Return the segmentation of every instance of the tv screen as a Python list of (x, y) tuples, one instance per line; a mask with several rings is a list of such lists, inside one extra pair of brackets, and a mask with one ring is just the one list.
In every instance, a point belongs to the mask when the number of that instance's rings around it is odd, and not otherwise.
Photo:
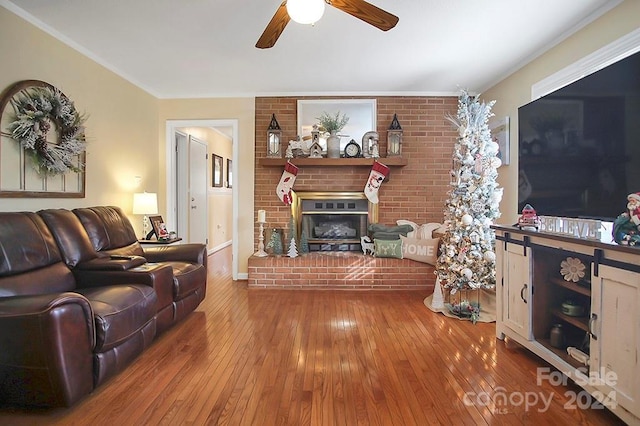
[(539, 215), (599, 219), (610, 221), (626, 210), (626, 196), (633, 192), (640, 192), (640, 53), (636, 53), (518, 109), (519, 147), (519, 172), (518, 195), (519, 212), (527, 204), (531, 204)]

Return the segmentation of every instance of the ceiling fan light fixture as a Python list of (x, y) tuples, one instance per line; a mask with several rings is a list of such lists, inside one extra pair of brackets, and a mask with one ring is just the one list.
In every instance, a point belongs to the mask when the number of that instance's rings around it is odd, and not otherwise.
[(325, 8), (325, 0), (287, 0), (286, 6), (289, 17), (294, 21), (301, 24), (313, 24), (319, 20), (323, 15)]

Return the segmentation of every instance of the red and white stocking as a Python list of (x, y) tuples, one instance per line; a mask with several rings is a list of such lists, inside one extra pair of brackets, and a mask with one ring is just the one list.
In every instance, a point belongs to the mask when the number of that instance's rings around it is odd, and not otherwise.
[(294, 184), (298, 171), (298, 167), (288, 161), (285, 165), (284, 171), (278, 184), (276, 190), (276, 192), (280, 200), (284, 202), (287, 205), (291, 205), (292, 201), (291, 190)]
[(387, 175), (389, 171), (389, 167), (375, 160), (370, 175), (364, 189), (364, 193), (371, 203), (377, 204), (379, 200), (378, 199), (378, 190), (383, 181)]

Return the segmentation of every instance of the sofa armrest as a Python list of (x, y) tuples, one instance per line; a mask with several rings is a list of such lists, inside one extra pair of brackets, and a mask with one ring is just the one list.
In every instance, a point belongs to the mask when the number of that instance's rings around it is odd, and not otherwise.
[(197, 243), (188, 244), (165, 246), (143, 247), (144, 257), (150, 262), (155, 262), (178, 261), (197, 263), (206, 266), (207, 254), (206, 245)]
[(76, 267), (78, 270), (97, 271), (124, 271), (145, 264), (147, 261), (143, 256), (125, 256), (113, 255), (109, 257), (98, 257), (84, 262), (78, 263)]
[(83, 295), (67, 292), (63, 293), (29, 296), (0, 297), (0, 393), (6, 402), (24, 405), (51, 406), (69, 406), (94, 389), (93, 369), (93, 349), (95, 345), (95, 333), (93, 313), (90, 303)]

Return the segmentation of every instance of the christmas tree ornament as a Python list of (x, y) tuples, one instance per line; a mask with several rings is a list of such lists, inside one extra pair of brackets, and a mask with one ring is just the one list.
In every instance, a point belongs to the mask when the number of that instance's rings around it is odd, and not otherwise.
[(465, 214), (461, 217), (461, 221), (462, 225), (466, 226), (470, 226), (473, 222), (473, 217), (469, 214)]
[(501, 159), (497, 157), (494, 157), (490, 159), (489, 163), (489, 167), (493, 169), (496, 169), (502, 165), (502, 163)]
[(471, 210), (476, 213), (479, 213), (483, 211), (484, 207), (485, 206), (483, 202), (479, 200), (477, 200), (473, 202), (471, 206)]
[(389, 172), (389, 167), (377, 161), (375, 161), (373, 165), (367, 182), (365, 186), (364, 191), (365, 196), (369, 199), (369, 201), (375, 204), (379, 203), (378, 195), (378, 191), (383, 181)]
[(279, 199), (287, 205), (291, 205), (292, 201), (291, 191), (295, 181), (298, 171), (298, 167), (288, 161), (285, 165), (284, 171), (278, 184), (276, 189), (276, 193)]
[(492, 251), (488, 251), (484, 252), (483, 256), (485, 260), (486, 261), (490, 263), (495, 263), (496, 257), (495, 253)]
[(476, 153), (475, 165), (474, 163), (476, 173), (480, 174), (482, 173), (484, 168), (483, 165), (483, 157), (478, 153), (477, 155)]
[(461, 272), (465, 279), (470, 280), (473, 276), (473, 272), (468, 268), (464, 268)]

